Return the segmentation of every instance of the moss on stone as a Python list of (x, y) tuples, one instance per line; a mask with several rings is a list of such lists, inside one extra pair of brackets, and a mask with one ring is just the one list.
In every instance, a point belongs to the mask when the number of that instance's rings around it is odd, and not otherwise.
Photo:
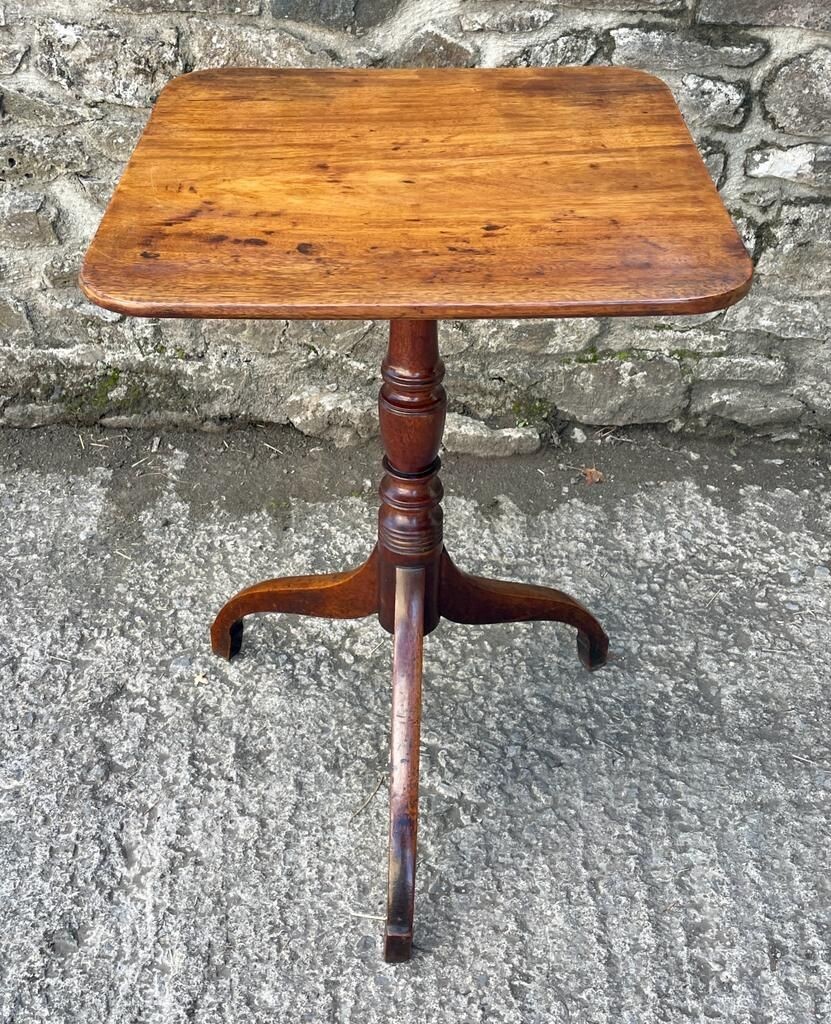
[(63, 406), (67, 419), (80, 423), (95, 423), (104, 416), (121, 415), (140, 415), (161, 408), (178, 409), (191, 407), (193, 398), (176, 379), (165, 378), (149, 381), (134, 378), (126, 382), (123, 371), (116, 368), (108, 368), (103, 374), (93, 379), (79, 382), (64, 379), (59, 382), (41, 380), (38, 384), (38, 392), (42, 401), (54, 401)]
[(548, 420), (553, 411), (552, 405), (545, 400), (528, 395), (519, 397), (512, 403), (511, 410), (515, 418), (517, 426), (529, 426), (538, 425)]
[(599, 351), (594, 348), (590, 349), (587, 353), (580, 355), (575, 358), (575, 362), (586, 364), (594, 364), (605, 361), (614, 360), (623, 362), (645, 360), (651, 357), (651, 353), (631, 347), (618, 350), (607, 350)]
[(575, 357), (574, 362), (582, 364), (593, 364), (599, 362), (599, 357), (598, 352), (595, 346), (590, 346), (585, 352), (581, 353)]
[(129, 385), (123, 398), (116, 403), (117, 412), (138, 412), (148, 396), (144, 386), (138, 382), (134, 382)]
[(727, 354), (726, 350), (718, 350), (713, 352), (703, 353), (683, 348), (677, 348), (670, 350), (669, 355), (673, 358), (683, 361), (699, 361), (704, 358), (712, 358), (723, 357)]
[(90, 403), (94, 409), (103, 410), (107, 408), (110, 403), (110, 393), (119, 385), (121, 374), (117, 368), (111, 368), (106, 375), (97, 382), (90, 398)]
[(110, 394), (121, 382), (121, 372), (116, 368), (110, 368), (105, 374), (92, 381), (79, 384), (68, 389), (65, 382), (61, 382), (60, 395), (60, 402), (72, 418), (83, 421), (93, 421), (99, 418), (111, 405)]

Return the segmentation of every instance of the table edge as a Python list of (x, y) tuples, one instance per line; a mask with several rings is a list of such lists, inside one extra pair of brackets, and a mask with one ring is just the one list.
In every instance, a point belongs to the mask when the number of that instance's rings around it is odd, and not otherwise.
[(198, 79), (209, 79), (217, 77), (231, 77), (235, 74), (248, 75), (267, 75), (271, 77), (302, 77), (310, 74), (319, 75), (346, 76), (357, 74), (405, 76), (455, 76), (464, 77), (484, 73), (490, 76), (496, 73), (516, 77), (541, 75), (555, 77), (559, 75), (602, 75), (610, 73), (619, 78), (641, 79), (669, 93), (674, 98), (672, 90), (665, 80), (658, 75), (643, 69), (620, 65), (588, 65), (545, 67), (535, 65), (519, 67), (376, 67), (264, 67), (253, 65), (214, 66), (183, 73), (170, 78), (161, 89), (153, 106), (157, 105), (159, 100), (166, 93), (185, 86)]
[(545, 303), (455, 303), (451, 301), (440, 303), (379, 303), (374, 305), (319, 303), (294, 304), (289, 301), (275, 301), (266, 303), (216, 302), (169, 302), (111, 296), (97, 288), (84, 263), (78, 278), (80, 290), (94, 304), (124, 315), (149, 318), (326, 320), (457, 319), (519, 319), (526, 318), (555, 319), (570, 318), (681, 315), (703, 314), (728, 308), (747, 294), (753, 282), (753, 265), (749, 257), (744, 257), (741, 275), (736, 284), (713, 293), (682, 298), (617, 300), (613, 301), (582, 300)]

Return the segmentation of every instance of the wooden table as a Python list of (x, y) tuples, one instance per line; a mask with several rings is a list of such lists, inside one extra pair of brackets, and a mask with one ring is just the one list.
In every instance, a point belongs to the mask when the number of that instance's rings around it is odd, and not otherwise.
[(90, 300), (121, 313), (154, 317), (388, 319), (391, 331), (378, 404), (384, 456), (377, 543), (365, 564), (350, 572), (269, 580), (246, 588), (222, 607), (211, 629), (213, 651), (227, 659), (239, 652), (245, 615), (271, 611), (341, 618), (375, 615), (393, 638), (389, 877), (385, 959), (398, 962), (411, 956), (415, 882), (422, 640), (442, 619), (474, 624), (538, 619), (565, 622), (577, 630), (578, 655), (589, 670), (605, 664), (609, 640), (595, 617), (575, 599), (554, 589), (474, 577), (457, 569), (443, 546), (439, 451), (446, 407), (436, 321), (447, 318), (610, 316), (701, 313), (729, 306), (747, 292), (753, 270), (666, 85), (648, 74), (623, 68), (594, 68), (482, 70), (211, 70), (178, 77), (164, 89), (87, 254), (79, 283)]

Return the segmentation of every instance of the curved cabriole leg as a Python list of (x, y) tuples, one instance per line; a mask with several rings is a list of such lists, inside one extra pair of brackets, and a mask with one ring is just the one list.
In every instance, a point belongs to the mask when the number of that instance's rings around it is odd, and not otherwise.
[(243, 632), (243, 617), (254, 613), (275, 612), (344, 619), (365, 617), (378, 611), (378, 585), (377, 548), (373, 550), (367, 561), (357, 569), (342, 573), (277, 578), (256, 584), (238, 593), (223, 606), (211, 627), (211, 640), (214, 653), (229, 660), (240, 651)]
[(425, 581), (424, 568), (398, 567), (395, 574), (395, 613), (390, 756), (390, 819), (387, 917), (384, 940), (384, 959), (390, 963), (408, 961), (411, 955), (414, 907), (418, 810), (419, 752)]
[(580, 603), (565, 593), (552, 588), (520, 583), (494, 580), (467, 574), (456, 568), (446, 551), (442, 555), (439, 601), (440, 616), (455, 622), (470, 624), (541, 620), (564, 622), (578, 629), (577, 645), (579, 658), (586, 668), (592, 670), (603, 666), (606, 662), (609, 642), (606, 634), (595, 617)]

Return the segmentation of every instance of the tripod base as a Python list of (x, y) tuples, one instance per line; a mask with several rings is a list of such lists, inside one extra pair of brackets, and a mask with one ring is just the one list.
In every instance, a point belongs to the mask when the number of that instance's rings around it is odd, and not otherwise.
[[(424, 618), (424, 568), (398, 568), (394, 593), (389, 597), (394, 605), (390, 805), (391, 809), (388, 907), (383, 956), (388, 963), (406, 961), (411, 956), (415, 883), (420, 715)], [(451, 621), (474, 624), (542, 620), (567, 623), (577, 629), (577, 653), (586, 669), (594, 670), (605, 664), (609, 640), (596, 618), (577, 600), (553, 588), (481, 578), (461, 572), (443, 549), (438, 596), (441, 615)], [(222, 607), (211, 628), (213, 653), (228, 659), (240, 652), (245, 615), (262, 612), (281, 612), (332, 618), (360, 618), (379, 612), (378, 551), (376, 547), (363, 565), (351, 572), (314, 576), (287, 577), (263, 582), (240, 592)]]
[[(447, 552), (442, 550), (438, 605), (442, 617), (458, 623), (481, 624), (542, 620), (566, 623), (577, 628), (577, 654), (586, 669), (595, 670), (607, 663), (608, 637), (593, 614), (573, 597), (553, 588), (491, 579), (467, 574), (457, 568)], [(356, 619), (379, 613), (378, 551), (377, 546), (358, 569), (341, 573), (276, 578), (258, 583), (239, 592), (222, 607), (211, 627), (211, 643), (214, 654), (229, 660), (241, 651), (244, 617), (255, 613), (278, 612), (337, 619)], [(394, 592), (389, 599), (395, 603)]]
[(446, 404), (435, 321), (393, 321), (378, 408), (385, 453), (377, 543), (366, 562), (352, 572), (280, 578), (259, 583), (240, 592), (223, 606), (210, 629), (214, 653), (229, 660), (241, 650), (244, 617), (254, 613), (277, 612), (333, 618), (360, 618), (376, 613), (382, 626), (393, 635), (393, 668), (390, 777), (389, 875), (384, 954), (388, 963), (409, 960), (412, 947), (418, 811), (418, 781), (423, 637), (437, 626), (442, 617), (455, 622), (473, 624), (544, 620), (566, 623), (577, 630), (577, 652), (584, 666), (592, 671), (606, 662), (609, 640), (595, 617), (573, 597), (552, 588), (488, 579), (464, 573), (454, 565), (443, 545), (438, 451), (443, 429)]

